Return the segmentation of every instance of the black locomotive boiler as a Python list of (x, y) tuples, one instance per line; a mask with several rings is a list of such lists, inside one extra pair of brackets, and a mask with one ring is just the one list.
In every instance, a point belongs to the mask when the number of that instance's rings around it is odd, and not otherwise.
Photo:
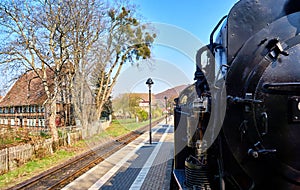
[[(300, 69), (300, 0), (240, 0), (234, 6), (226, 17), (222, 18), (210, 35), (210, 44), (199, 49), (196, 56), (197, 68), (195, 74), (195, 83), (184, 90), (176, 100), (176, 106), (174, 110), (175, 143), (174, 176), (179, 186), (184, 189), (210, 189), (214, 190), (249, 189), (300, 189)], [(219, 33), (215, 35), (218, 29)]]

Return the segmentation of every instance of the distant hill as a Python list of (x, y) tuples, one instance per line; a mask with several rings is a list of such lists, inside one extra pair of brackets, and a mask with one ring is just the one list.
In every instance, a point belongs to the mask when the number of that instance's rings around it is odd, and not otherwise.
[(177, 86), (173, 88), (166, 90), (160, 93), (154, 95), (156, 100), (163, 100), (165, 96), (166, 97), (169, 99), (173, 99), (172, 100), (177, 97), (178, 97), (179, 93), (189, 85), (179, 85), (181, 86)]
[[(164, 107), (165, 105), (165, 99), (164, 99), (166, 96), (169, 103), (170, 104), (172, 104), (174, 100), (174, 98), (177, 98), (183, 89), (184, 89), (189, 85), (182, 85), (171, 88), (157, 94), (153, 94), (152, 92), (152, 101), (154, 106), (155, 104), (161, 107)], [(121, 104), (129, 104), (129, 97), (136, 97), (141, 100), (141, 103), (145, 103), (145, 104), (149, 103), (149, 94), (147, 93), (125, 93), (113, 99), (114, 104), (116, 105), (117, 103), (115, 102), (121, 102), (119, 107), (125, 106)]]

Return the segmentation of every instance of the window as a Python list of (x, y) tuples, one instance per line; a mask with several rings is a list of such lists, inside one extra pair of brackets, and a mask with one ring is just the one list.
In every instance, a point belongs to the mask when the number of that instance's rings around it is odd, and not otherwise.
[(44, 128), (45, 124), (45, 119), (41, 119), (41, 126), (43, 126)]
[(11, 125), (14, 126), (15, 124), (15, 120), (13, 119), (11, 119)]
[(31, 105), (30, 107), (29, 105), (29, 112), (31, 113), (35, 113), (36, 111), (35, 112), (36, 108), (35, 110), (35, 105)]
[(15, 124), (20, 126), (20, 119), (18, 118), (16, 118), (16, 120)]

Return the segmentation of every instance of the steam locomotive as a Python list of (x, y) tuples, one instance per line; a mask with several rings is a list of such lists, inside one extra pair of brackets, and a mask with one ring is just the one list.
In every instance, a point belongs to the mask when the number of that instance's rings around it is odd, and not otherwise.
[[(182, 189), (220, 190), (237, 189), (300, 189), (300, 31), (300, 0), (241, 0), (233, 6), (228, 15), (222, 18), (210, 35), (210, 43), (198, 50), (196, 57), (195, 83), (182, 91), (179, 97), (175, 99), (176, 105), (174, 109), (175, 147), (174, 168), (173, 172), (176, 183)], [(219, 33), (215, 34), (218, 29)]]

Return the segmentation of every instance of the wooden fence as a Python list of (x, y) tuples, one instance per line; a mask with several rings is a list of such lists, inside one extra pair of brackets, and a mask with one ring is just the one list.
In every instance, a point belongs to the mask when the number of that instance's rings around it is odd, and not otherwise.
[[(34, 158), (40, 158), (53, 153), (52, 139), (48, 139), (38, 142), (19, 145), (13, 147), (5, 148), (0, 150), (0, 174), (7, 172), (16, 168), (28, 161)], [(60, 136), (62, 136), (59, 140), (59, 146), (64, 146), (73, 144), (79, 140), (81, 140), (83, 135), (81, 130), (75, 127), (75, 129), (71, 129), (65, 130), (70, 132), (65, 132)], [(91, 135), (97, 134), (108, 127), (110, 123), (110, 121), (105, 122), (101, 121), (98, 125), (92, 125), (91, 130)]]
[[(14, 169), (18, 167), (28, 161), (34, 158), (40, 158), (50, 154), (53, 152), (52, 145), (52, 139), (46, 139), (46, 140), (39, 142), (35, 142), (34, 144), (30, 143), (7, 148), (0, 150), (0, 174)], [(69, 144), (72, 144), (77, 141), (81, 139), (81, 133), (82, 132), (78, 131), (74, 133), (66, 133), (63, 137), (59, 139), (59, 145), (61, 146), (65, 146)]]

